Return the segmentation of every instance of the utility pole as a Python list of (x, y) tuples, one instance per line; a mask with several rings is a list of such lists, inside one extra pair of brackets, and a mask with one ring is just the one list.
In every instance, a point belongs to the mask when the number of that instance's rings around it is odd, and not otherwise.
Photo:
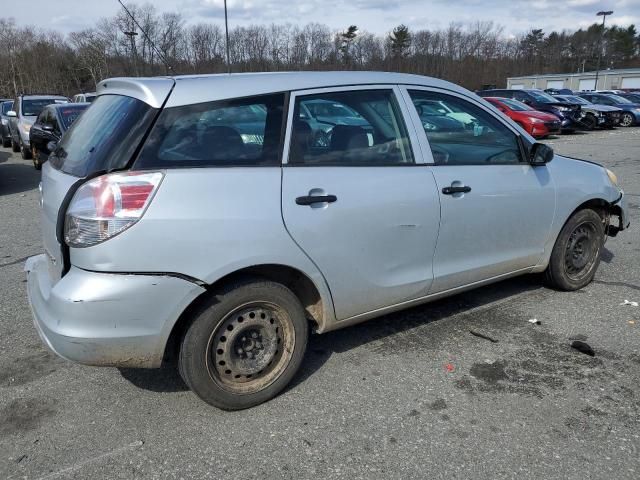
[(594, 89), (595, 90), (599, 89), (597, 87), (601, 61), (603, 46), (603, 42), (605, 30), (605, 23), (606, 17), (613, 14), (613, 11), (598, 11), (597, 16), (603, 16), (602, 26), (602, 30), (600, 39), (600, 43), (599, 47), (597, 65), (595, 82)]
[(137, 65), (137, 55), (135, 43), (135, 37), (139, 34), (135, 31), (125, 31), (122, 33), (128, 37), (129, 37), (131, 46), (131, 52), (133, 60), (133, 64), (134, 76), (138, 76)]
[(225, 25), (225, 29), (226, 43), (225, 41), (226, 51), (227, 73), (231, 73), (230, 55), (229, 34), (228, 23), (227, 0), (224, 0), (224, 7)]

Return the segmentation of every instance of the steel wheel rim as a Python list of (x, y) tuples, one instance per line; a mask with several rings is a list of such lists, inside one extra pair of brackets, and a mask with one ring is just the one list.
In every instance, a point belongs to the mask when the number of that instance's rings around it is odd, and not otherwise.
[(565, 270), (568, 276), (574, 280), (579, 280), (589, 273), (599, 254), (599, 250), (596, 227), (590, 222), (586, 222), (577, 226), (570, 235), (565, 250)]
[(205, 355), (208, 372), (213, 381), (227, 391), (237, 394), (249, 394), (258, 392), (270, 385), (281, 376), (292, 358), (295, 342), (295, 333), (291, 319), (285, 310), (272, 302), (258, 301), (242, 305), (227, 314), (220, 323), (209, 339)]

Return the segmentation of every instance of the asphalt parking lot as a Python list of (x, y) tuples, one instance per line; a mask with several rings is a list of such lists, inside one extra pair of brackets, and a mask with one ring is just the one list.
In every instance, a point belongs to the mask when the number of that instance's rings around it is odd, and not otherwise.
[[(207, 406), (188, 391), (172, 368), (152, 371), (84, 367), (60, 360), (45, 350), (33, 327), (25, 290), (24, 259), (42, 251), (39, 229), (38, 171), (5, 148), (0, 153), (0, 479), (170, 478), (369, 478), (487, 478), (640, 479), (640, 307), (621, 305), (626, 300), (640, 302), (640, 127), (565, 136), (547, 140), (558, 153), (599, 161), (616, 172), (629, 200), (632, 227), (607, 243), (595, 282), (581, 292), (561, 293), (541, 287), (540, 277), (530, 276), (501, 283), (325, 335), (312, 337), (304, 366), (291, 387), (273, 401), (247, 411), (229, 413)], [(568, 347), (573, 339), (585, 340), (596, 350), (593, 358)], [(495, 343), (470, 334), (470, 329), (496, 339)], [(541, 324), (527, 322), (535, 317)]]

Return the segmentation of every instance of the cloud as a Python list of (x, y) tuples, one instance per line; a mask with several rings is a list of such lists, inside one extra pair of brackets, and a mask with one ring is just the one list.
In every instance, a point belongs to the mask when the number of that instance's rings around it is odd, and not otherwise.
[[(640, 23), (640, 0), (429, 0), (228, 0), (230, 26), (255, 24), (288, 23), (302, 25), (313, 22), (323, 23), (335, 30), (341, 30), (352, 24), (359, 26), (361, 30), (384, 34), (400, 23), (408, 25), (411, 29), (442, 28), (453, 22), (471, 23), (477, 21), (491, 21), (504, 27), (504, 35), (517, 35), (534, 28), (540, 28), (547, 32), (553, 30), (574, 29), (582, 25), (589, 25), (601, 19), (595, 15), (598, 10), (613, 10), (614, 14), (607, 18), (607, 24), (625, 26), (631, 23)], [(54, 9), (50, 0), (13, 1), (11, 13), (19, 24), (34, 24), (42, 28), (51, 28), (65, 33), (93, 26), (102, 17), (115, 15), (120, 9), (116, 1), (56, 0)], [(206, 22), (221, 24), (224, 20), (224, 0), (153, 0), (153, 4), (159, 12), (180, 12), (187, 24)], [(141, 5), (151, 0), (127, 0), (131, 3)]]

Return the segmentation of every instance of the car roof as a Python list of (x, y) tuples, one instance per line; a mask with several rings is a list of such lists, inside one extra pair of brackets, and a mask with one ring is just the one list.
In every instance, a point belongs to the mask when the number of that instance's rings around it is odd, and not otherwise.
[(207, 102), (226, 99), (290, 91), (331, 87), (385, 84), (401, 84), (438, 87), (466, 95), (471, 95), (469, 91), (452, 83), (439, 79), (417, 75), (386, 72), (356, 71), (306, 72), (281, 72), (193, 75), (166, 77), (136, 78), (112, 78), (100, 82), (97, 89), (98, 95), (107, 94), (120, 94), (140, 99), (155, 108), (161, 107), (167, 95), (171, 92), (167, 107)]
[(18, 96), (24, 99), (48, 99), (52, 98), (57, 99), (63, 99), (68, 100), (68, 98), (64, 96), (60, 95), (49, 95), (43, 94), (45, 95), (35, 94), (26, 94)]

